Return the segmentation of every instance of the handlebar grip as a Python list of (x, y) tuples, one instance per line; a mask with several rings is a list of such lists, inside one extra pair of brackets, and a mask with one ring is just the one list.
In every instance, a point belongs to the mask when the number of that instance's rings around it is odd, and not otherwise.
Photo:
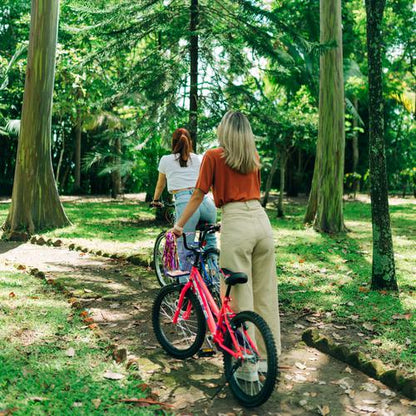
[(183, 231), (182, 238), (183, 236), (184, 247), (188, 250), (193, 251), (193, 249), (189, 247), (188, 248), (186, 237), (186, 235)]

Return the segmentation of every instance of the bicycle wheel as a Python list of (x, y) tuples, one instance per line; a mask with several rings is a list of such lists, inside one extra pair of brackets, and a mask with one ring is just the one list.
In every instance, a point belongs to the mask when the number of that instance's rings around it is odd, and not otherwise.
[(172, 279), (167, 275), (164, 265), (163, 259), (163, 255), (166, 239), (166, 232), (162, 231), (157, 237), (154, 245), (153, 252), (153, 258), (154, 266), (156, 277), (161, 287), (165, 286), (170, 283), (173, 283)]
[[(245, 311), (237, 314), (231, 321), (231, 325), (234, 334), (243, 352), (244, 358), (241, 364), (231, 355), (224, 351), (224, 368), (226, 377), (229, 383), (230, 388), (233, 394), (240, 403), (246, 407), (255, 407), (260, 405), (267, 401), (274, 389), (277, 376), (277, 355), (275, 343), (270, 329), (264, 319), (256, 313), (251, 311)], [(235, 351), (236, 349), (231, 340), (230, 334), (226, 333), (225, 345)], [(250, 342), (253, 338), (261, 355), (259, 356)]]
[(164, 350), (170, 355), (176, 358), (183, 359), (188, 358), (198, 352), (204, 341), (206, 329), (206, 324), (204, 314), (197, 298), (190, 290), (186, 293), (179, 317), (178, 321), (175, 325), (172, 321), (177, 308), (179, 297), (183, 286), (179, 285), (169, 285), (162, 288), (159, 293), (154, 302), (152, 314), (153, 328), (157, 339)]

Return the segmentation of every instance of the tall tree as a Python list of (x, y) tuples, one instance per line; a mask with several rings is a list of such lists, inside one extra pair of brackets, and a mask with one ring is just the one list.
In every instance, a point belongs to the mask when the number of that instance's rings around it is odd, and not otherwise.
[(382, 67), (382, 32), (381, 28), (386, 0), (366, 0), (367, 26), (368, 73), (369, 91), (369, 152), (370, 182), (372, 217), (373, 242), (372, 289), (383, 289), (398, 290), (395, 273), (395, 266), (389, 210), (384, 137), (384, 113)]
[(190, 98), (189, 117), (189, 128), (195, 152), (196, 151), (197, 137), (197, 123), (198, 119), (197, 115), (198, 111), (198, 58), (199, 50), (197, 29), (199, 18), (199, 13), (198, 0), (191, 0), (190, 13), (190, 41), (189, 45), (190, 51), (190, 93), (189, 100)]
[(54, 228), (64, 226), (69, 224), (60, 201), (52, 169), (51, 152), (51, 128), (52, 102), (55, 68), (55, 55), (56, 51), (59, 4), (58, 0), (32, 0), (30, 34), (27, 69), (23, 102), (21, 127), (17, 153), (17, 159), (12, 196), (12, 202), (9, 213), (3, 228), (10, 239), (27, 238), (31, 233), (46, 228)]
[(320, 44), (327, 44), (334, 43), (336, 46), (322, 53), (320, 60), (319, 124), (316, 161), (311, 194), (309, 200), (307, 215), (305, 220), (309, 222), (313, 219), (315, 228), (320, 231), (330, 233), (337, 233), (345, 230), (343, 215), (343, 186), (345, 142), (344, 119), (344, 92), (343, 69), (342, 34), (341, 9), (341, 0), (320, 0)]

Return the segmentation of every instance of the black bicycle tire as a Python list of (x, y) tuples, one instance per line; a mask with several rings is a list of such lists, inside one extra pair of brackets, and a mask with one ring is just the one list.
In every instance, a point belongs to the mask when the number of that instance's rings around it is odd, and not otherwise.
[(165, 238), (166, 231), (162, 231), (157, 237), (153, 248), (153, 260), (154, 268), (157, 280), (160, 286), (163, 287), (172, 282), (172, 281), (165, 280), (169, 278), (164, 274), (163, 269), (163, 259), (158, 260), (159, 249), (160, 245), (163, 240), (164, 236)]
[[(278, 365), (277, 356), (277, 352), (274, 339), (271, 331), (269, 327), (262, 317), (253, 311), (244, 311), (237, 314), (231, 321), (231, 326), (244, 322), (250, 321), (257, 328), (263, 339), (267, 353), (267, 362), (268, 364), (266, 376), (262, 389), (256, 395), (252, 396), (245, 393), (232, 375), (232, 356), (224, 351), (224, 369), (226, 378), (229, 383), (229, 386), (235, 398), (244, 406), (248, 408), (259, 406), (268, 400), (274, 389), (277, 378), (277, 369)], [(232, 341), (228, 332), (225, 339), (225, 345), (232, 349)]]
[(173, 292), (177, 292), (177, 299), (178, 299), (183, 286), (174, 284), (163, 287), (158, 294), (154, 302), (152, 312), (152, 320), (154, 332), (157, 339), (160, 344), (165, 351), (174, 358), (183, 359), (191, 357), (199, 351), (204, 341), (206, 332), (206, 323), (204, 314), (200, 304), (195, 294), (189, 290), (186, 294), (184, 301), (190, 301), (195, 312), (197, 321), (197, 328), (195, 338), (189, 348), (183, 349), (177, 349), (165, 336), (160, 324), (161, 314), (160, 308), (165, 297)]

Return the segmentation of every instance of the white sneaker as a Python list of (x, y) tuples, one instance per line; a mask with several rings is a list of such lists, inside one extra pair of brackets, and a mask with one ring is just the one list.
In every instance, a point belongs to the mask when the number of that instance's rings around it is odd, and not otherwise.
[(236, 378), (249, 382), (258, 382), (259, 380), (258, 369), (258, 363), (255, 363), (245, 362), (235, 371)]

